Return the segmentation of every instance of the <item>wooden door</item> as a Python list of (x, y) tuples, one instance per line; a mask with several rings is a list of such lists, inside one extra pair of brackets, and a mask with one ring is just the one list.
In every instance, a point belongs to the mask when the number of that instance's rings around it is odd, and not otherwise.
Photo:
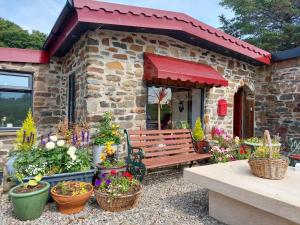
[(233, 122), (234, 136), (237, 136), (241, 138), (248, 138), (253, 136), (254, 132), (254, 97), (249, 88), (241, 87), (235, 95), (234, 98), (234, 115)]

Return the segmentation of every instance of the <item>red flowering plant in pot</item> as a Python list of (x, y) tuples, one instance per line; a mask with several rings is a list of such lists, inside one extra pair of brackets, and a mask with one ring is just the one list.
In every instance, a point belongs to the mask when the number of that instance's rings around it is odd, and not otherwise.
[(95, 180), (94, 192), (97, 202), (102, 209), (113, 212), (117, 211), (121, 211), (129, 209), (136, 205), (140, 197), (142, 190), (142, 186), (139, 181), (134, 178), (132, 174), (126, 171), (121, 174), (114, 170), (111, 170), (110, 174), (106, 174), (102, 173), (99, 178)]

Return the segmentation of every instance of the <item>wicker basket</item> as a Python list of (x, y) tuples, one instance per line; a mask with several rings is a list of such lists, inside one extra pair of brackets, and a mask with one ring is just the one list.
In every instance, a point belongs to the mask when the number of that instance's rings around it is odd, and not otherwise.
[(265, 131), (264, 134), (264, 140), (267, 141), (268, 145), (270, 149), (270, 154), (269, 158), (250, 158), (248, 162), (250, 166), (251, 170), (251, 171), (254, 175), (259, 177), (268, 179), (277, 180), (283, 179), (286, 173), (289, 164), (289, 160), (287, 158), (273, 159), (272, 156), (272, 146), (269, 131)]
[(127, 210), (134, 207), (138, 202), (139, 201), (142, 190), (142, 185), (140, 185), (140, 189), (135, 193), (134, 194), (117, 197), (111, 198), (108, 194), (97, 191), (99, 190), (94, 189), (94, 192), (97, 202), (101, 208), (107, 211), (116, 212), (120, 211)]

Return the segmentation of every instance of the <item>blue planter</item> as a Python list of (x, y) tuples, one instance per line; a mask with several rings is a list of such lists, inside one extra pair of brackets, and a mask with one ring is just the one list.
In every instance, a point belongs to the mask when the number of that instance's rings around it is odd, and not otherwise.
[[(80, 172), (66, 173), (56, 174), (49, 176), (43, 176), (42, 181), (45, 181), (49, 183), (51, 187), (55, 186), (58, 182), (67, 181), (81, 181), (91, 183), (95, 172), (95, 168), (91, 168), (93, 169), (84, 172)], [(31, 179), (34, 177), (27, 177), (23, 179), (23, 182), (29, 182), (27, 181)]]

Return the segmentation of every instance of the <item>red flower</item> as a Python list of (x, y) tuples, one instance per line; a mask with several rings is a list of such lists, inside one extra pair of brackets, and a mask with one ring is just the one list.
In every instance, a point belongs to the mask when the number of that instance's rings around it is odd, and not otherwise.
[(240, 151), (239, 149), (240, 154), (247, 154), (247, 147), (245, 146), (240, 146)]
[(117, 171), (115, 170), (111, 170), (110, 174), (111, 172), (111, 175), (116, 175), (117, 173)]
[(133, 175), (130, 173), (126, 171), (126, 172), (123, 173), (123, 176), (129, 178), (127, 179), (131, 180), (133, 179)]

